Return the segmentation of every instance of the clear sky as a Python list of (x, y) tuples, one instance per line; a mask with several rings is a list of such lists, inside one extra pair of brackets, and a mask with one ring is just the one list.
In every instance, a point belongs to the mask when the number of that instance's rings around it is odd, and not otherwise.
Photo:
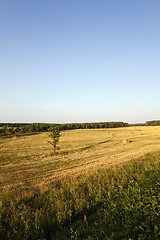
[(154, 0), (73, 0), (13, 0), (0, 0), (0, 122), (54, 122), (58, 123), (75, 122), (120, 121), (132, 123), (160, 119), (160, 0)]

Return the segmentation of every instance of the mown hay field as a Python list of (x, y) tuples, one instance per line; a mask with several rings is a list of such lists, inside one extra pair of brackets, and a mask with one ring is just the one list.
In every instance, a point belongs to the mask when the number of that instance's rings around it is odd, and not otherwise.
[[(9, 138), (0, 138), (0, 189), (1, 193), (8, 191), (19, 192), (21, 196), (31, 194), (35, 191), (37, 187), (43, 191), (47, 190), (52, 185), (62, 179), (80, 177), (89, 173), (113, 167), (140, 157), (145, 153), (147, 153), (160, 150), (160, 127), (151, 127), (145, 126), (143, 127), (133, 127), (109, 129), (85, 129), (66, 131), (61, 132), (61, 135), (59, 144), (60, 150), (54, 156), (51, 145), (47, 142), (50, 140), (47, 133), (43, 133), (35, 135), (19, 137), (17, 139)], [(126, 139), (130, 142), (125, 144)]]

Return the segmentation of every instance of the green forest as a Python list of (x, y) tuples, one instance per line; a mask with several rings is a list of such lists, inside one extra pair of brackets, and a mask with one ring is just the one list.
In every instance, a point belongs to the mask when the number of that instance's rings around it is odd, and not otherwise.
[(68, 123), (64, 124), (46, 123), (0, 123), (0, 136), (5, 136), (10, 137), (8, 136), (31, 134), (42, 132), (48, 132), (50, 128), (57, 125), (60, 131), (66, 130), (81, 129), (89, 129), (108, 128), (117, 128), (121, 127), (138, 126), (156, 126), (160, 125), (160, 120), (155, 120), (153, 121), (147, 121), (146, 123), (132, 124), (121, 122), (102, 122), (82, 123)]
[(130, 125), (128, 123), (120, 122), (99, 122), (97, 123), (79, 123), (61, 124), (57, 124), (37, 123), (33, 123), (29, 124), (21, 123), (1, 123), (0, 126), (0, 135), (3, 136), (8, 136), (19, 135), (32, 134), (42, 132), (48, 132), (53, 126), (57, 126), (58, 127), (60, 131), (66, 130), (81, 129), (87, 129), (106, 128), (111, 128), (126, 127)]

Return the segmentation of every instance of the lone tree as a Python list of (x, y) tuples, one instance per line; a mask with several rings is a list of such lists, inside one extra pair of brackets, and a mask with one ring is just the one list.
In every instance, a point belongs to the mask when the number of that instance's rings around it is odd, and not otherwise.
[(50, 128), (49, 131), (49, 137), (53, 140), (49, 141), (48, 142), (53, 146), (54, 150), (54, 154), (56, 151), (57, 150), (61, 149), (58, 147), (57, 148), (57, 144), (59, 141), (60, 135), (60, 131), (58, 126), (54, 126)]

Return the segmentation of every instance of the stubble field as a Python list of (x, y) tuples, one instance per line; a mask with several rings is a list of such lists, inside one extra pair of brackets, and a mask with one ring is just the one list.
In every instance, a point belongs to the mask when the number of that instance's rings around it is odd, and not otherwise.
[[(16, 196), (31, 194), (35, 191), (37, 187), (44, 191), (48, 189), (54, 183), (62, 179), (80, 177), (89, 173), (94, 172), (115, 166), (139, 157), (146, 153), (160, 150), (160, 127), (133, 127), (110, 129), (89, 129), (65, 131), (61, 132), (61, 135), (59, 144), (60, 150), (54, 156), (51, 145), (48, 142), (49, 138), (47, 133), (43, 133), (36, 135), (20, 137), (16, 139), (8, 138), (9, 139), (1, 138), (0, 141), (0, 187), (1, 193), (5, 191), (15, 191), (21, 193)], [(122, 141), (127, 139), (130, 141), (127, 145)]]

